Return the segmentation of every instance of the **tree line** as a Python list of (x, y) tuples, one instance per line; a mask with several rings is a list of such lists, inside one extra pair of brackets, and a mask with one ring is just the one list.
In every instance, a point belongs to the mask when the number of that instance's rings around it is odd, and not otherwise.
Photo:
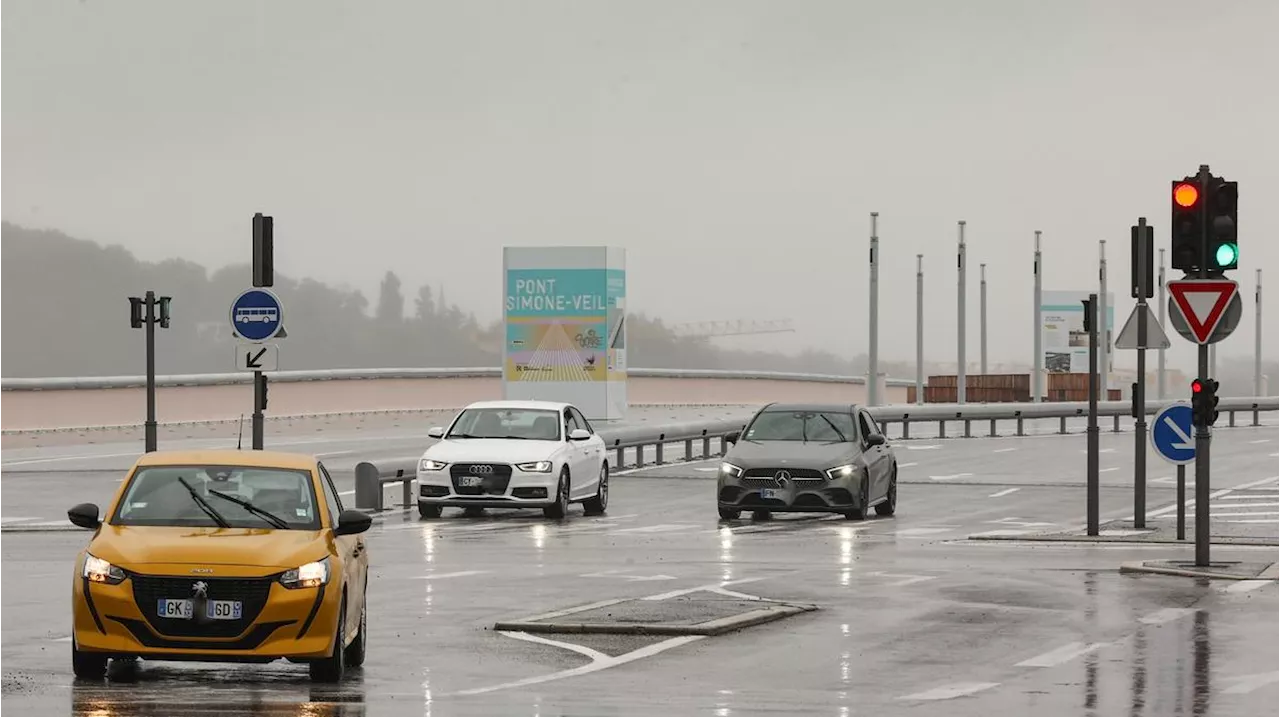
[[(146, 369), (143, 331), (128, 328), (129, 296), (140, 296), (148, 289), (173, 298), (171, 327), (156, 331), (157, 374), (230, 373), (235, 343), (228, 324), (228, 301), (246, 287), (251, 271), (246, 263), (211, 270), (180, 258), (144, 263), (123, 247), (73, 238), (59, 231), (32, 229), (3, 221), (0, 231), (4, 339), (0, 354), (4, 378), (70, 376), (139, 375)], [(399, 276), (388, 270), (374, 305), (359, 291), (335, 287), (319, 281), (276, 274), (273, 290), (287, 307), (287, 338), (282, 341), (281, 369), (308, 369), (499, 366), (502, 353), (502, 321), (481, 325), (474, 316), (426, 286), (419, 287), (409, 302)], [(705, 339), (676, 336), (660, 319), (628, 313), (628, 364), (633, 367), (797, 371), (846, 375), (866, 371), (863, 356), (850, 360), (822, 351), (797, 355), (720, 349)]]

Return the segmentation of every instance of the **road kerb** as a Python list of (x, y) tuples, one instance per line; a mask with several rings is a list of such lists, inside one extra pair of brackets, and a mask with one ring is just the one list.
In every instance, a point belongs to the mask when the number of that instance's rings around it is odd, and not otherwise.
[[(1242, 580), (1277, 579), (1276, 563), (1272, 562), (1257, 569), (1240, 569), (1246, 565), (1258, 565), (1235, 562), (1223, 562), (1203, 568), (1188, 565), (1188, 561), (1151, 560), (1121, 563), (1120, 572), (1132, 574), (1151, 574), (1197, 578), (1203, 578), (1227, 580)], [(1242, 566), (1231, 573), (1232, 566)]]

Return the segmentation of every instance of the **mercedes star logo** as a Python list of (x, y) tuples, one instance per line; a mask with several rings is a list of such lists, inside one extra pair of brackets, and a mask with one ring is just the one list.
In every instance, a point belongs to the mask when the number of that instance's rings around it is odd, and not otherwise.
[(779, 470), (774, 476), (776, 484), (780, 487), (784, 487), (791, 478), (790, 472), (786, 470)]
[(208, 585), (206, 581), (196, 581), (192, 586), (193, 595), (199, 597), (207, 597), (207, 593)]
[(492, 465), (473, 465), (470, 469), (470, 473), (479, 475), (486, 474), (491, 474), (495, 471)]

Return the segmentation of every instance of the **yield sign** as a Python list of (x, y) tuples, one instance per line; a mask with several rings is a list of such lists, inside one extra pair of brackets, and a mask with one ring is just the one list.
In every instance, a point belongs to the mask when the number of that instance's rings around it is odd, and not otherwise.
[(1206, 344), (1238, 290), (1237, 282), (1225, 279), (1185, 279), (1168, 282), (1167, 286), (1174, 303), (1199, 344)]

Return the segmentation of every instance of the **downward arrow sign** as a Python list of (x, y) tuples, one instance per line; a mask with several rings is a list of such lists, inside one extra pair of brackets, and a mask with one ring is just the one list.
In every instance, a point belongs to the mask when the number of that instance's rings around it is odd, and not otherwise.
[(1187, 450), (1191, 450), (1195, 449), (1195, 444), (1192, 438), (1185, 432), (1181, 428), (1171, 417), (1166, 416), (1164, 420), (1167, 425), (1177, 436), (1180, 442), (1171, 444), (1173, 448)]
[(259, 359), (265, 354), (267, 349), (264, 347), (259, 350), (256, 355), (252, 355), (252, 351), (246, 351), (246, 367), (251, 369), (256, 368), (261, 368), (262, 364), (258, 363)]

